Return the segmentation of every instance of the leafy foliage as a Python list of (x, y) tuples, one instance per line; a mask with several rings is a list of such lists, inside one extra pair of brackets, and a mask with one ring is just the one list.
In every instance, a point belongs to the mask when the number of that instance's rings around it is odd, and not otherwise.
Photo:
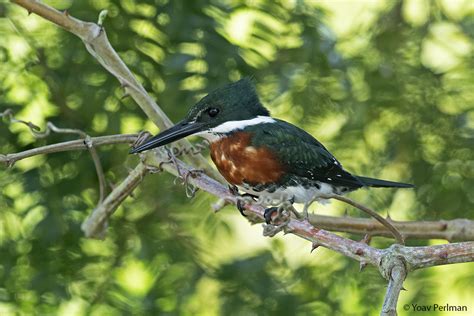
[[(355, 198), (381, 211), (388, 210), (395, 219), (447, 219), (472, 217), (474, 176), (474, 123), (472, 39), (472, 11), (448, 4), (456, 1), (423, 2), (422, 7), (412, 7), (416, 1), (361, 2), (363, 14), (348, 14), (361, 8), (359, 3), (342, 12), (342, 4), (323, 7), (310, 1), (172, 1), (93, 0), (87, 1), (45, 1), (81, 19), (93, 21), (102, 8), (110, 11), (104, 25), (115, 49), (172, 119), (179, 120), (193, 103), (212, 89), (245, 76), (253, 76), (262, 100), (276, 117), (298, 124), (319, 139), (349, 170), (358, 174), (411, 182), (418, 186), (415, 191), (375, 190), (354, 193)], [(111, 220), (106, 241), (84, 240), (79, 226), (98, 200), (97, 180), (92, 163), (85, 151), (33, 157), (0, 172), (0, 314), (120, 315), (124, 314), (245, 315), (378, 314), (385, 283), (374, 269), (358, 273), (356, 263), (323, 249), (309, 256), (309, 245), (288, 238), (265, 240), (259, 227), (250, 227), (231, 207), (216, 215), (209, 213), (211, 198), (202, 193), (190, 201), (170, 175), (149, 176), (132, 197), (125, 202)], [(88, 53), (76, 37), (14, 5), (0, 3), (0, 112), (11, 107), (19, 118), (43, 126), (48, 119), (58, 126), (82, 129), (91, 135), (137, 132), (143, 129), (157, 131), (130, 98), (124, 98), (119, 84)], [(473, 282), (461, 282), (472, 277), (466, 264), (455, 268), (445, 267), (411, 275), (401, 299), (411, 303), (451, 303), (443, 294), (448, 291), (461, 303), (472, 302)], [(0, 123), (0, 153), (10, 153), (68, 139), (65, 135), (51, 135), (47, 140), (35, 140), (24, 125)], [(100, 149), (100, 157), (110, 184), (118, 183), (136, 162), (123, 145)], [(335, 204), (323, 210), (341, 215), (342, 206)], [(349, 30), (341, 31), (339, 26), (352, 19)], [(378, 246), (388, 245), (386, 240), (376, 240)]]

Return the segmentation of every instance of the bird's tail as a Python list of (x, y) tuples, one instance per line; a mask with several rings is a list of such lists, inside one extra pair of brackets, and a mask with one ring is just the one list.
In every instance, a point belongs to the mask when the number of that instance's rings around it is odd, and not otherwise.
[(414, 186), (415, 185), (405, 183), (395, 182), (378, 179), (366, 177), (358, 176), (356, 178), (366, 186), (373, 187), (384, 187), (389, 188), (387, 187), (402, 188), (413, 188)]

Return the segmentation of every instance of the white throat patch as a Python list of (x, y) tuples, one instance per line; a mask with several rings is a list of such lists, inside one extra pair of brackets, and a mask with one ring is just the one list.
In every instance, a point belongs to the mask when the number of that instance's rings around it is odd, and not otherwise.
[(222, 138), (224, 134), (237, 130), (243, 129), (249, 126), (256, 125), (264, 123), (275, 123), (276, 121), (272, 118), (268, 116), (258, 116), (252, 119), (246, 120), (229, 121), (221, 124), (207, 131), (200, 132), (195, 134), (196, 135), (203, 137), (207, 139), (212, 142)]

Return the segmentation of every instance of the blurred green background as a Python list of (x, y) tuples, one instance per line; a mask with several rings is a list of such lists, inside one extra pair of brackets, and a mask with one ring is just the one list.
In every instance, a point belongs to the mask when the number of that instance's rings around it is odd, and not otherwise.
[[(99, 11), (106, 8), (110, 13), (104, 24), (113, 47), (174, 122), (185, 114), (189, 106), (212, 89), (245, 76), (253, 76), (262, 100), (275, 116), (301, 126), (324, 143), (349, 170), (358, 174), (415, 183), (416, 190), (362, 190), (350, 196), (397, 220), (474, 218), (474, 104), (472, 42), (474, 34), (474, 2), (469, 0), (343, 1), (262, 0), (182, 1), (155, 0), (151, 1), (113, 0), (65, 1), (43, 1), (86, 21), (96, 21)], [(0, 167), (0, 315), (378, 315), (387, 283), (372, 267), (358, 273), (358, 263), (323, 248), (310, 255), (310, 244), (290, 235), (264, 238), (260, 225), (251, 226), (230, 206), (215, 215), (210, 211), (215, 199), (204, 193), (188, 200), (182, 187), (168, 174), (150, 175), (113, 217), (105, 241), (85, 239), (79, 227), (98, 200), (98, 184), (92, 162), (87, 151), (38, 156), (18, 162), (13, 168)], [(53, 121), (57, 126), (82, 129), (92, 136), (156, 130), (131, 98), (124, 98), (119, 83), (90, 56), (78, 38), (21, 8), (3, 1), (0, 5), (0, 113), (10, 107), (18, 117), (44, 127), (45, 121)], [(474, 276), (472, 263), (432, 268), (410, 274), (399, 303), (467, 305), (471, 313), (474, 309)], [(0, 153), (11, 153), (73, 138), (66, 135), (52, 135), (44, 140), (35, 140), (24, 125), (0, 122)], [(99, 148), (107, 179), (112, 184), (117, 184), (137, 162), (124, 145)], [(319, 214), (365, 216), (334, 201), (330, 206), (313, 206)], [(374, 246), (387, 247), (392, 240), (376, 238)], [(410, 241), (409, 245), (427, 245), (445, 241)]]

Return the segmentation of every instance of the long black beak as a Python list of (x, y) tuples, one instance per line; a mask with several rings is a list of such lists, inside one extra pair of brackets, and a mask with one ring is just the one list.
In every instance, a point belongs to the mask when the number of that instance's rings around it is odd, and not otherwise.
[(168, 144), (172, 142), (193, 134), (198, 132), (202, 130), (202, 124), (194, 122), (190, 123), (185, 121), (181, 121), (172, 127), (158, 134), (139, 146), (131, 150), (130, 154), (138, 153), (143, 151), (148, 150)]

